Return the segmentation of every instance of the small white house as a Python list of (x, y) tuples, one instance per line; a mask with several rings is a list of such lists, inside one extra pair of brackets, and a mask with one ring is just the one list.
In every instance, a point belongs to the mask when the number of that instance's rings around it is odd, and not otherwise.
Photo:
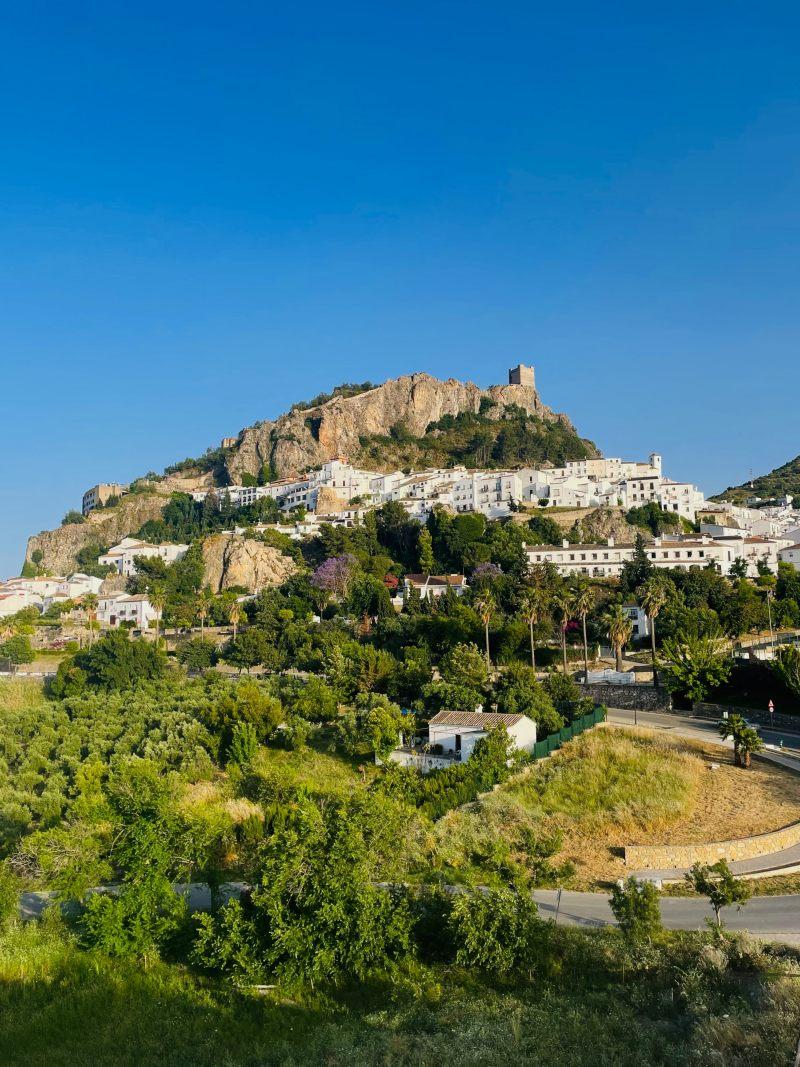
[(536, 724), (525, 715), (476, 712), (441, 711), (429, 721), (429, 747), (436, 754), (440, 754), (437, 746), (441, 746), (441, 755), (456, 760), (465, 761), (469, 759), (476, 743), (494, 728), (504, 725), (514, 748), (532, 753), (537, 737)]
[(98, 560), (99, 564), (105, 566), (114, 566), (119, 574), (129, 577), (135, 574), (137, 557), (159, 558), (169, 565), (182, 558), (186, 553), (189, 546), (184, 544), (173, 544), (167, 543), (156, 545), (134, 538), (126, 537), (118, 544), (109, 549), (107, 553), (100, 556)]
[(158, 613), (145, 594), (128, 595), (120, 592), (102, 594), (98, 597), (97, 618), (99, 624), (114, 628), (125, 622), (133, 623), (134, 627), (138, 629), (146, 629), (158, 618)]
[(458, 596), (462, 595), (468, 586), (465, 576), (461, 574), (439, 575), (429, 575), (409, 573), (404, 576), (404, 589), (407, 595), (412, 588), (418, 591), (422, 600), (428, 599), (430, 597), (437, 598), (450, 589)]

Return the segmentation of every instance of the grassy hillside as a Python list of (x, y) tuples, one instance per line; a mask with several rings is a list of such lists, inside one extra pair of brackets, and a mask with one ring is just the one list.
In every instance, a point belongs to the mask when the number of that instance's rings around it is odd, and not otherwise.
[(765, 499), (786, 494), (800, 497), (800, 455), (766, 474), (754, 479), (752, 485), (748, 482), (741, 485), (727, 488), (715, 499), (727, 499), (737, 503), (741, 503), (750, 496), (758, 496)]
[(481, 413), (462, 413), (455, 416), (447, 415), (429, 426), (426, 435), (419, 437), (409, 434), (401, 424), (395, 424), (387, 435), (365, 435), (360, 440), (361, 449), (353, 461), (366, 467), (395, 467), (399, 468), (442, 467), (457, 465), (495, 469), (519, 467), (548, 461), (557, 467), (566, 461), (599, 455), (596, 446), (590, 441), (580, 438), (572, 427), (560, 422), (546, 421), (521, 409), (507, 408), (503, 417), (495, 420), (488, 417), (488, 407)]
[[(511, 1063), (561, 1067), (675, 1067), (682, 1064), (765, 1067), (791, 1063), (800, 1019), (800, 992), (791, 977), (777, 978), (776, 970), (788, 964), (735, 942), (728, 947), (710, 946), (707, 933), (673, 938), (669, 948), (651, 949), (645, 966), (625, 956), (623, 941), (610, 932), (581, 933), (561, 929), (551, 935), (558, 944), (558, 969), (525, 984), (489, 983), (455, 968), (417, 966), (387, 982), (364, 983), (336, 997), (316, 1000), (271, 992), (260, 995), (196, 976), (178, 966), (156, 962), (147, 967), (79, 950), (74, 941), (52, 923), (13, 928), (0, 937), (0, 1061), (7, 1067), (290, 1067), (312, 1064), (399, 1067), (472, 1067)], [(737, 963), (748, 972), (746, 995), (736, 972)]]

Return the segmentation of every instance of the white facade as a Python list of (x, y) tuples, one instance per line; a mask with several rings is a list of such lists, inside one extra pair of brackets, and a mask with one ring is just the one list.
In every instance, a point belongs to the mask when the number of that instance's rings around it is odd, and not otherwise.
[(650, 636), (650, 620), (646, 613), (639, 605), (633, 604), (624, 604), (623, 611), (630, 621), (633, 627), (633, 638), (641, 640)]
[(796, 570), (800, 570), (800, 544), (794, 544), (779, 551), (779, 561), (791, 564)]
[[(757, 574), (757, 561), (762, 558), (772, 571), (776, 571), (780, 542), (741, 536), (716, 540), (706, 536), (690, 536), (671, 539), (660, 537), (644, 546), (648, 560), (658, 569), (678, 569), (687, 570), (712, 563), (727, 576), (733, 563), (741, 557), (748, 561), (750, 574)], [(625, 563), (633, 559), (635, 547), (632, 543), (617, 544), (612, 537), (604, 544), (570, 544), (565, 540), (561, 546), (528, 546), (527, 553), (530, 565), (551, 562), (564, 575), (580, 574), (595, 577), (619, 577)]]
[(422, 600), (439, 597), (449, 589), (458, 596), (462, 595), (467, 587), (466, 578), (462, 574), (438, 575), (406, 574), (404, 578), (404, 590), (407, 595), (413, 587), (418, 591)]
[(156, 545), (133, 538), (128, 537), (123, 539), (120, 543), (98, 558), (98, 564), (105, 566), (114, 566), (120, 574), (129, 577), (136, 573), (136, 560), (141, 557), (162, 559), (165, 563), (170, 564), (182, 558), (188, 550), (189, 545), (168, 543)]
[[(477, 742), (486, 736), (490, 730), (499, 726), (505, 726), (514, 748), (532, 753), (536, 740), (536, 724), (526, 716), (476, 712), (472, 713), (443, 711), (434, 716), (429, 722), (429, 747), (441, 746), (441, 755), (451, 759), (465, 761), (469, 759)], [(438, 749), (432, 754), (439, 755)]]
[(107, 594), (100, 594), (98, 599), (97, 620), (102, 625), (114, 628), (125, 622), (133, 623), (134, 627), (140, 629), (146, 629), (157, 619), (159, 614), (149, 601), (146, 595), (141, 594), (133, 595), (118, 592)]

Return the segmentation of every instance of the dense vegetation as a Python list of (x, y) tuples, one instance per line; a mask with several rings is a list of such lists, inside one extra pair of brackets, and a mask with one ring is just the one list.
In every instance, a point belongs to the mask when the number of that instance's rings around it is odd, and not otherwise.
[(395, 466), (402, 469), (435, 466), (466, 466), (493, 469), (523, 466), (548, 461), (557, 466), (571, 460), (596, 455), (597, 451), (592, 443), (580, 438), (570, 426), (558, 421), (545, 420), (513, 405), (506, 406), (499, 418), (490, 418), (488, 413), (494, 405), (484, 398), (479, 413), (463, 412), (453, 416), (448, 414), (429, 426), (423, 436), (413, 436), (402, 423), (395, 424), (387, 435), (366, 435), (360, 438), (361, 451), (356, 460), (366, 465)]

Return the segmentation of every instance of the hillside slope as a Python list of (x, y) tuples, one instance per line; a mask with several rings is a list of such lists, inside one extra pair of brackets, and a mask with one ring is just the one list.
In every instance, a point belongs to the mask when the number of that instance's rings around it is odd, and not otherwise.
[(752, 496), (758, 496), (765, 499), (787, 494), (800, 498), (800, 455), (764, 475), (738, 486), (728, 487), (713, 499), (725, 499), (740, 503)]

